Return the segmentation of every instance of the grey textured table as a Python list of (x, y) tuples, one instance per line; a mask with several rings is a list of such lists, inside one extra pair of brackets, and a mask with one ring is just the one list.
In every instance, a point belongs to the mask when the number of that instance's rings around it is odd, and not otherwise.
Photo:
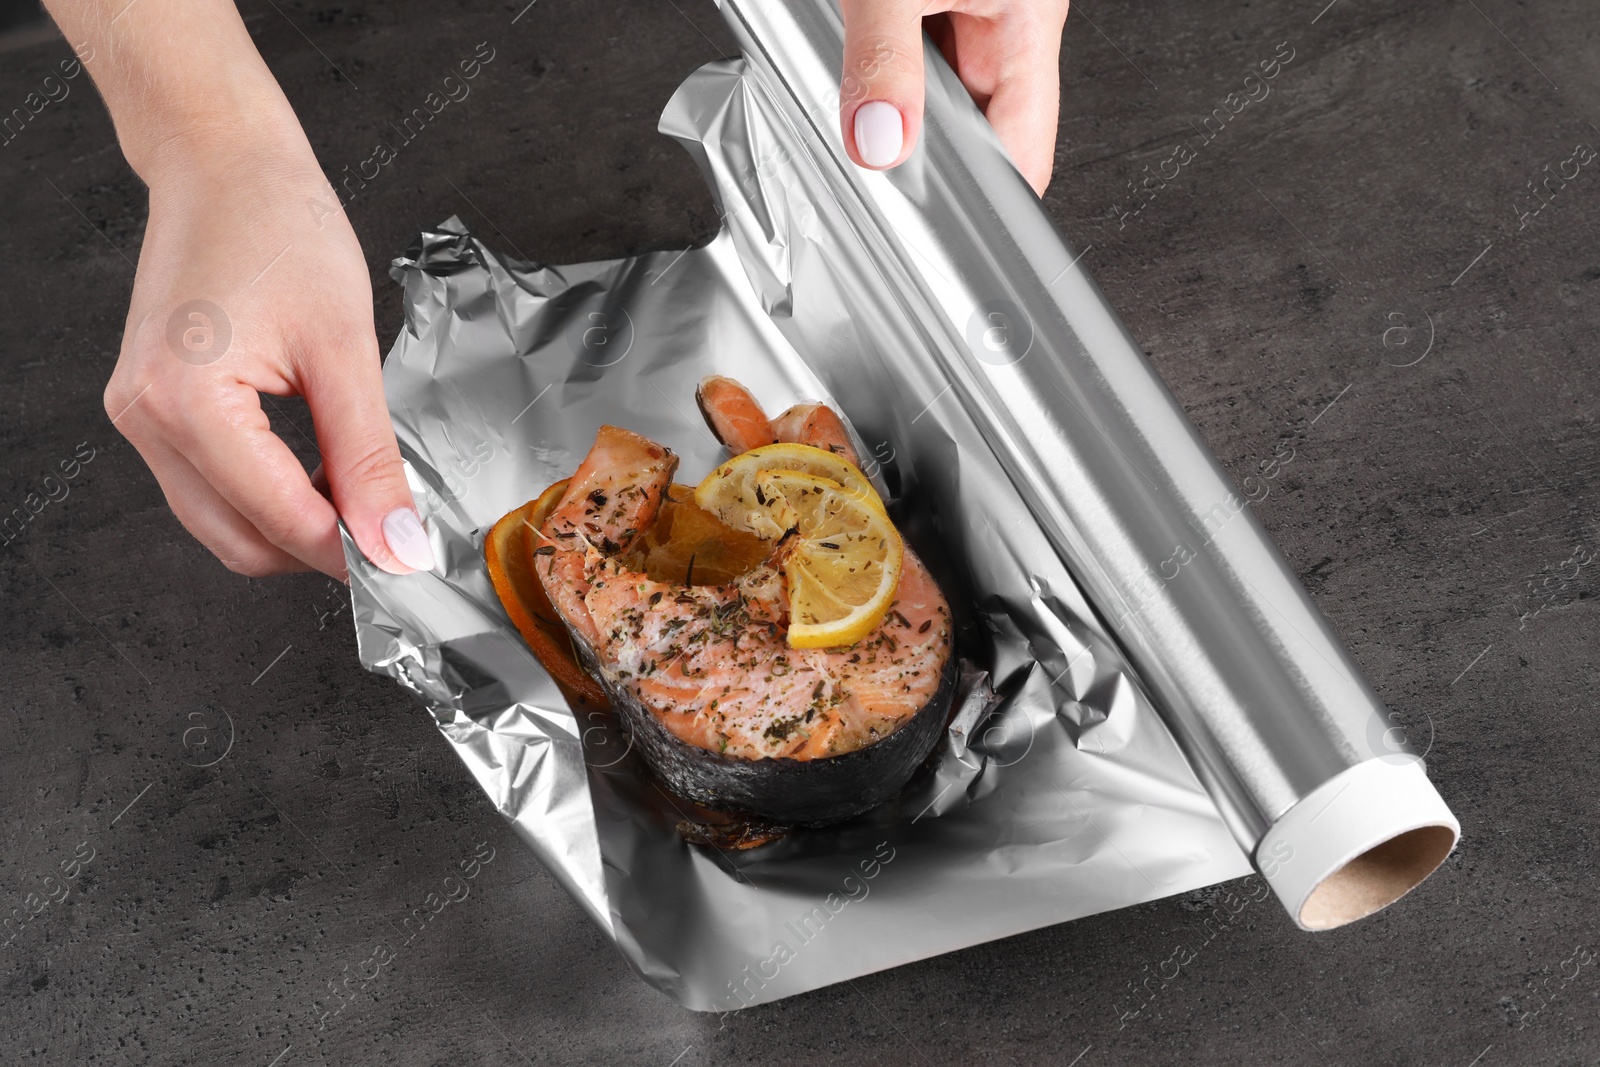
[[(343, 589), (315, 576), (247, 581), (215, 564), (172, 519), (153, 480), (101, 410), (142, 237), (145, 199), (84, 79), (0, 146), (4, 190), (0, 514), (25, 508), (24, 533), (0, 546), (0, 634), (11, 731), (0, 753), (0, 913), (26, 916), (0, 955), (0, 1062), (61, 1064), (856, 1063), (1524, 1064), (1600, 1061), (1594, 782), (1600, 462), (1594, 345), (1600, 318), (1600, 165), (1588, 164), (1537, 201), (1532, 186), (1600, 137), (1599, 15), (1583, 0), (1524, 5), (1505, 0), (1280, 0), (1122, 5), (1099, 0), (1076, 7), (1063, 60), (1065, 104), (1050, 208), (1230, 472), (1293, 452), (1259, 514), (1412, 738), (1465, 830), (1443, 870), (1391, 911), (1332, 934), (1301, 934), (1270, 900), (1206, 927), (1212, 904), (1252, 893), (1253, 880), (1035, 932), (723, 1018), (688, 1013), (642, 984), (508, 831), (409, 697), (358, 667)], [(659, 109), (683, 75), (729, 46), (708, 4), (242, 2), (249, 25), (331, 173), (368, 156), (370, 143), (481, 40), (497, 51), (470, 93), (404, 151), (350, 206), (373, 272), (385, 345), (400, 321), (386, 265), (419, 227), (458, 212), (493, 244), (557, 263), (685, 244), (710, 234), (716, 214), (688, 158), (653, 130)], [(463, 900), (412, 941), (361, 996), (319, 1030), (313, 1003), (484, 842), (495, 851)], [(1283, 41), (1294, 51), (1264, 98), (1232, 115), (1180, 171), (1137, 199), (1128, 184), (1154, 173)], [(0, 66), (0, 113), (22, 104), (68, 48), (38, 33), (9, 38)], [(43, 479), (77, 454), (77, 475), (51, 500)]]

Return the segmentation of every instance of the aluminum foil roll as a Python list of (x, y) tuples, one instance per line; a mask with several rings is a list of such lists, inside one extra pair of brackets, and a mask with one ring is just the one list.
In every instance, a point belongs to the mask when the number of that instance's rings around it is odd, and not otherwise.
[[(702, 248), (558, 268), (499, 257), (453, 220), (422, 236), (393, 272), (405, 287), (406, 324), (384, 366), (389, 406), (440, 567), (402, 578), (372, 568), (346, 539), (360, 660), (417, 694), (487, 795), (646, 981), (696, 1010), (732, 1010), (987, 940), (1241, 876), (1257, 863), (1302, 923), (1294, 872), (1339, 868), (1383, 828), (1399, 781), (1454, 841), (1454, 825), (1414, 761), (1360, 743), (1379, 706), (1247, 511), (1232, 515), (1171, 581), (1137, 585), (1230, 487), (1009, 164), (957, 81), (931, 52), (926, 139), (911, 163), (891, 176), (857, 172), (837, 143), (840, 24), (832, 7), (770, 3), (723, 9), (747, 46), (746, 60), (713, 63), (690, 78), (669, 103), (661, 127), (696, 155), (725, 213), (722, 233)], [(574, 469), (604, 421), (629, 427), (676, 450), (682, 479), (696, 481), (725, 455), (695, 413), (694, 384), (710, 372), (738, 377), (773, 411), (801, 400), (827, 400), (846, 415), (893, 514), (956, 610), (966, 689), (938, 756), (895, 801), (853, 822), (738, 853), (687, 844), (675, 829), (686, 813), (655, 785), (608, 714), (572, 711), (504, 614), (482, 565), (483, 536), (494, 521)], [(1345, 888), (1362, 907), (1390, 876)]]
[[(774, 0), (721, 0), (727, 17), (825, 188), (866, 255), (829, 257), (874, 308), (894, 302), (909, 346), (883, 356), (885, 363), (916, 364), (932, 411), (959, 410), (982, 433), (1049, 540), (1120, 643), (1236, 839), (1269, 881), (1297, 923), (1312, 930), (1337, 926), (1384, 907), (1430, 874), (1453, 848), (1460, 829), (1414, 755), (1389, 744), (1391, 721), (1384, 707), (1183, 413), (1005, 154), (949, 67), (928, 47), (928, 120), (916, 155), (890, 174), (863, 171), (846, 158), (836, 127), (843, 31), (835, 5)], [(788, 333), (805, 350), (817, 332), (797, 309)], [(774, 309), (783, 303), (765, 278)]]

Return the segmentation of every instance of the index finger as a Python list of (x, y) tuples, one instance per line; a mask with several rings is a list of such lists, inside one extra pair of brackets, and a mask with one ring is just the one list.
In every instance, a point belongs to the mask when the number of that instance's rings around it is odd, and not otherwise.
[(255, 390), (239, 381), (219, 376), (190, 396), (179, 396), (173, 389), (152, 390), (149, 409), (168, 440), (200, 473), (267, 541), (319, 571), (336, 577), (344, 575), (345, 565), (334, 506), (315, 490), (304, 467), (272, 429)]

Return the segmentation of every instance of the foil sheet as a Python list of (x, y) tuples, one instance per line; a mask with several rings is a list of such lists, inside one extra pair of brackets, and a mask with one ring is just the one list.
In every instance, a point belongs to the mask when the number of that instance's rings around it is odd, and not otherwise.
[[(1371, 751), (1358, 743), (1378, 705), (1247, 509), (1231, 514), (1175, 581), (1145, 578), (1232, 488), (1022, 182), (950, 71), (931, 50), (925, 141), (910, 163), (888, 176), (856, 170), (837, 143), (840, 24), (831, 4), (730, 0), (723, 9), (747, 56), (702, 67), (671, 99), (661, 123), (700, 163), (724, 216), (720, 234), (702, 247), (564, 267), (520, 262), (495, 253), (454, 219), (423, 235), (393, 272), (405, 288), (406, 324), (384, 367), (389, 407), (440, 567), (401, 578), (370, 567), (346, 538), (360, 660), (415, 693), (495, 805), (645, 980), (694, 1010), (729, 1011), (1023, 931), (1247, 875), (1250, 852), (1277, 812)], [(497, 518), (573, 471), (605, 421), (644, 433), (680, 453), (679, 481), (696, 481), (725, 455), (695, 411), (694, 385), (711, 372), (739, 378), (773, 412), (801, 400), (826, 400), (845, 415), (898, 523), (938, 579), (956, 611), (967, 689), (936, 760), (892, 803), (855, 821), (740, 853), (686, 844), (674, 830), (683, 813), (652, 782), (607, 714), (572, 712), (501, 610), (482, 564), (483, 535)]]
[[(579, 266), (541, 267), (502, 259), (453, 221), (430, 233), (395, 270), (406, 286), (407, 326), (385, 364), (386, 387), (404, 457), (441, 566), (433, 573), (396, 577), (372, 568), (347, 541), (360, 660), (415, 692), (494, 804), (645, 980), (694, 1010), (734, 1010), (984, 941), (1244, 875), (1251, 869), (1128, 669), (980, 440), (925, 416), (915, 437), (893, 437), (868, 421), (855, 424), (897, 518), (964, 618), (958, 642), (973, 675), (936, 767), (921, 773), (896, 802), (859, 820), (740, 853), (685, 844), (675, 829), (683, 814), (653, 783), (607, 714), (573, 713), (502, 611), (482, 563), (483, 536), (496, 519), (576, 468), (602, 422), (624, 425), (672, 447), (681, 457), (680, 480), (694, 482), (726, 456), (696, 412), (693, 386), (709, 372), (739, 377), (772, 409), (810, 398), (841, 404), (771, 322), (726, 231), (703, 248)], [(736, 63), (708, 72), (716, 87), (744, 92)]]

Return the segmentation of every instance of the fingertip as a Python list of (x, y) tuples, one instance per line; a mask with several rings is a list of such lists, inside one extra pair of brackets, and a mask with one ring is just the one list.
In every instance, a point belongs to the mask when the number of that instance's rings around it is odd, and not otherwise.
[(858, 166), (885, 171), (904, 163), (916, 146), (922, 118), (924, 86), (922, 3), (911, 0), (844, 0), (841, 6), (845, 27), (845, 43), (840, 85), (840, 130), (847, 154)]
[[(387, 462), (357, 461), (349, 467), (330, 466), (329, 477), (331, 496), (339, 515), (361, 555), (384, 572), (399, 575), (433, 569), (435, 562), (426, 527), (421, 518), (397, 451)], [(330, 445), (324, 452), (330, 459), (336, 448)]]
[(1044, 167), (1033, 167), (1023, 172), (1025, 179), (1032, 188), (1037, 196), (1042, 199), (1053, 177), (1053, 165), (1048, 165)]
[(1053, 175), (1059, 115), (1059, 82), (1051, 76), (1053, 70), (1024, 72), (1004, 79), (990, 98), (984, 113), (1015, 166), (1037, 195), (1042, 197)]
[(379, 554), (388, 557), (383, 559), (373, 558), (373, 562), (390, 573), (400, 574), (434, 570), (436, 560), (428, 534), (416, 509), (410, 506), (400, 506), (389, 511), (381, 521), (383, 545), (387, 551)]
[(859, 105), (853, 117), (852, 126), (855, 154), (860, 165), (873, 169), (887, 169), (899, 163), (905, 153), (906, 129), (902, 111), (887, 100), (872, 100)]

